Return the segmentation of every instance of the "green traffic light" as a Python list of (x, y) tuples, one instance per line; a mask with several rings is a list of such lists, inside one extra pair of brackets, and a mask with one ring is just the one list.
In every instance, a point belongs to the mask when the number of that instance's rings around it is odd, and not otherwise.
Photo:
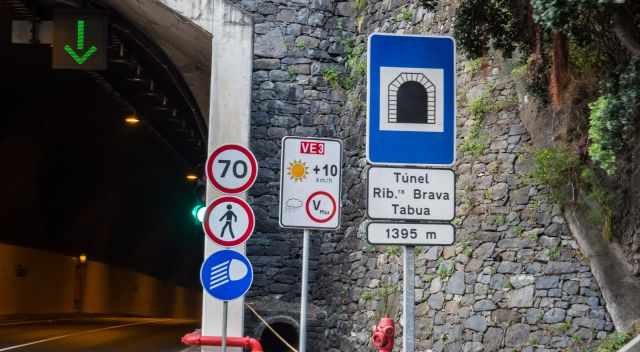
[(204, 219), (206, 208), (204, 205), (198, 204), (193, 208), (191, 212), (193, 217), (196, 221), (196, 223), (202, 223)]

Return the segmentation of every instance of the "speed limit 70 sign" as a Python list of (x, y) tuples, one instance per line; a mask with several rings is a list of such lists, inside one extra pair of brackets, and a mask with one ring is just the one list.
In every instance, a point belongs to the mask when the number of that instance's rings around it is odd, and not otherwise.
[(227, 144), (216, 149), (210, 156), (207, 161), (206, 170), (207, 177), (215, 188), (220, 191), (227, 194), (236, 194), (244, 192), (250, 188), (256, 180), (258, 167), (256, 158), (251, 151), (241, 145)]

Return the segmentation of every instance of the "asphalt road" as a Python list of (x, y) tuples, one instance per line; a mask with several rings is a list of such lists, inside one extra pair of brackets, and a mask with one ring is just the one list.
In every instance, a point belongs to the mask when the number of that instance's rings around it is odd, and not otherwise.
[(10, 351), (23, 352), (83, 352), (87, 351), (96, 352), (144, 352), (148, 351), (159, 352), (194, 352), (199, 349), (194, 348), (190, 349), (180, 344), (180, 339), (185, 333), (193, 331), (200, 324), (196, 321), (190, 320), (163, 319), (118, 318), (88, 318), (84, 319), (68, 319), (7, 322), (0, 322), (0, 352)]

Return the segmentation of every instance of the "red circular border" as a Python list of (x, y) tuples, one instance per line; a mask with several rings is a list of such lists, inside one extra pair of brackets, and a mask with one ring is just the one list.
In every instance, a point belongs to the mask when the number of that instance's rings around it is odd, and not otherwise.
[[(246, 242), (253, 233), (255, 226), (255, 216), (252, 209), (246, 201), (240, 198), (229, 196), (223, 196), (215, 200), (207, 207), (203, 222), (203, 227), (204, 231), (211, 240), (220, 245), (226, 247), (233, 247)], [(225, 241), (216, 237), (213, 231), (209, 225), (209, 221), (208, 220), (214, 208), (222, 202), (230, 202), (238, 204), (243, 208), (249, 217), (248, 225), (246, 231), (238, 238), (232, 241)]]
[[(255, 183), (257, 176), (257, 168), (258, 170), (257, 160), (254, 155), (250, 150), (243, 146), (235, 144), (226, 144), (216, 149), (209, 157), (206, 164), (206, 171), (207, 177), (214, 187), (223, 193), (232, 194), (236, 194), (241, 193), (247, 190)], [(219, 154), (228, 150), (236, 150), (247, 156), (251, 165), (251, 174), (247, 182), (243, 185), (237, 188), (226, 188), (218, 183), (214, 176), (213, 169), (213, 163)]]
[[(337, 210), (337, 206), (336, 201), (333, 196), (329, 193), (324, 191), (320, 191), (312, 193), (309, 197), (308, 197), (305, 205), (305, 209), (307, 214), (309, 218), (318, 223), (325, 223), (331, 220), (335, 215)], [(320, 219), (317, 218), (312, 215), (309, 209), (309, 206), (311, 199), (318, 195), (324, 195), (328, 197), (332, 202), (333, 208), (332, 212), (328, 218), (324, 220)]]

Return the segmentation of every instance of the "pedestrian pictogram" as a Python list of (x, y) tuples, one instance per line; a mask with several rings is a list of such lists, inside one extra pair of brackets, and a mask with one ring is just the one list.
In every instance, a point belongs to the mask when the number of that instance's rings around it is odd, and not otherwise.
[(247, 257), (242, 254), (232, 250), (223, 250), (214, 253), (206, 259), (201, 268), (200, 277), (203, 288), (214, 298), (224, 301), (230, 301), (242, 296), (248, 291), (252, 284), (253, 278), (253, 269), (251, 264)]
[(236, 214), (232, 211), (233, 207), (231, 204), (226, 205), (227, 211), (219, 220), (220, 222), (224, 221), (225, 223), (222, 229), (221, 233), (221, 237), (224, 238), (225, 232), (228, 229), (230, 233), (232, 239), (236, 239), (233, 233), (233, 227), (232, 222), (237, 222), (237, 218)]
[(206, 165), (206, 173), (208, 178), (215, 188), (224, 193), (231, 194), (236, 194), (244, 192), (250, 188), (256, 180), (258, 167), (256, 159), (252, 152), (243, 146), (232, 144), (228, 144), (220, 147), (213, 152), (208, 159)]
[(280, 225), (285, 228), (322, 229), (335, 229), (339, 227), (340, 219), (341, 176), (342, 158), (342, 144), (340, 140), (330, 139), (293, 137), (284, 137), (282, 143), (281, 186), (280, 195)]
[(203, 224), (204, 231), (215, 243), (227, 247), (231, 247), (239, 245), (245, 242), (252, 235), (255, 226), (254, 213), (248, 204), (242, 199), (230, 196), (224, 196), (217, 199), (208, 206), (205, 213)]

